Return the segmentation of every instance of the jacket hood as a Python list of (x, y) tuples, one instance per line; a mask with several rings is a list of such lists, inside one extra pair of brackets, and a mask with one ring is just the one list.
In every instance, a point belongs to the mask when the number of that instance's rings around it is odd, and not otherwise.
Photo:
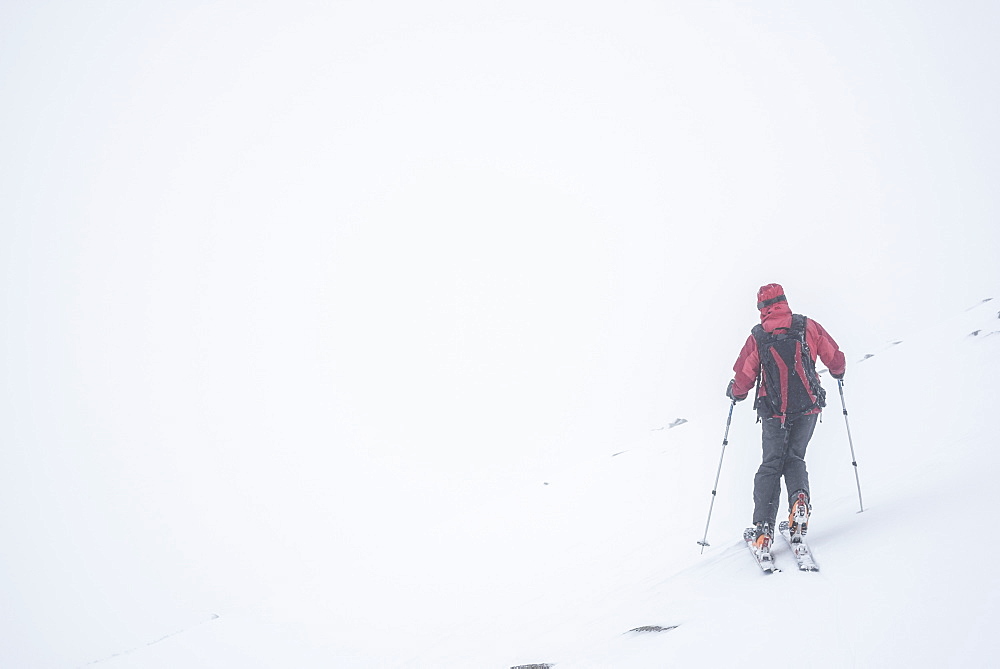
[(760, 287), (757, 294), (757, 306), (760, 312), (760, 320), (765, 330), (771, 332), (777, 327), (790, 327), (792, 313), (786, 299), (783, 287), (775, 282)]
[(771, 332), (778, 327), (790, 327), (792, 312), (786, 300), (765, 307), (760, 310), (760, 319), (765, 331)]

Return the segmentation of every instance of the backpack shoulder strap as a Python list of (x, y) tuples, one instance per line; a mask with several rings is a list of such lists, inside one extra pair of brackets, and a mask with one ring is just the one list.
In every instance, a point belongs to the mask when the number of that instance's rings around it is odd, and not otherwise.
[[(762, 361), (764, 348), (769, 343), (771, 335), (765, 331), (761, 324), (757, 324), (752, 328), (751, 333), (755, 340), (759, 357)], [(760, 405), (761, 397), (761, 378), (762, 368), (758, 366), (757, 376), (755, 384), (753, 409), (756, 413)], [(758, 414), (758, 421), (761, 419)]]
[(798, 314), (793, 314), (789, 331), (798, 334), (805, 335), (807, 324), (807, 319), (804, 315)]

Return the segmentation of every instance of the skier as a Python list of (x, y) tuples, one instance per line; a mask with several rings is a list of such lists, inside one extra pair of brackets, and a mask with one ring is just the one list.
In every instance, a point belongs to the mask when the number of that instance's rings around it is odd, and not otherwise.
[(757, 296), (761, 324), (755, 327), (742, 349), (734, 366), (735, 375), (725, 393), (734, 402), (745, 400), (752, 388), (757, 385), (754, 407), (762, 424), (762, 461), (754, 479), (753, 546), (759, 557), (769, 555), (777, 516), (783, 476), (789, 502), (789, 529), (793, 542), (800, 542), (806, 533), (811, 509), (805, 453), (820, 413), (825, 404), (825, 392), (821, 386), (814, 366), (817, 356), (824, 362), (835, 379), (842, 379), (846, 368), (845, 356), (833, 339), (818, 322), (792, 313), (780, 284), (773, 283), (760, 287)]

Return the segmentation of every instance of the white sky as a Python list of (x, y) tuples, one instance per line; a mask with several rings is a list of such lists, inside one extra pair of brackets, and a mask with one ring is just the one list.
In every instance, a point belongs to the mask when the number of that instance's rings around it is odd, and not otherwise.
[[(71, 488), (86, 508), (114, 514), (123, 529), (159, 513), (177, 542), (205, 540), (213, 531), (210, 519), (190, 530), (188, 513), (214, 509), (227, 523), (249, 527), (280, 504), (336, 507), (389, 470), (473, 480), (550, 466), (578, 452), (602, 451), (624, 434), (652, 429), (709, 402), (720, 402), (733, 359), (755, 319), (755, 291), (762, 282), (783, 282), (793, 307), (822, 321), (855, 360), (863, 348), (917, 328), (944, 303), (972, 304), (997, 288), (998, 11), (996, 3), (475, 2), (292, 2), (20, 2), (0, 8), (0, 216), (5, 394), (0, 499), (6, 509)], [(180, 496), (182, 510), (163, 511)]]

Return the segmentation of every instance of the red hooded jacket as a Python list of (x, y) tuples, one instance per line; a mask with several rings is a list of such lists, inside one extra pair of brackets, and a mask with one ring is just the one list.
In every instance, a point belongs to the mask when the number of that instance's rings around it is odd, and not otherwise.
[[(841, 377), (846, 369), (846, 360), (844, 354), (826, 330), (815, 320), (807, 319), (806, 340), (813, 360), (819, 357), (835, 377)], [(737, 397), (746, 397), (755, 386), (761, 367), (756, 339), (751, 333), (743, 347), (733, 368), (735, 373), (732, 389), (733, 395)], [(787, 328), (791, 326), (792, 312), (786, 301), (780, 301), (760, 308), (760, 320), (765, 331), (772, 332), (777, 328)], [(761, 395), (767, 394), (762, 380)], [(810, 413), (818, 413), (821, 409), (817, 409)]]

